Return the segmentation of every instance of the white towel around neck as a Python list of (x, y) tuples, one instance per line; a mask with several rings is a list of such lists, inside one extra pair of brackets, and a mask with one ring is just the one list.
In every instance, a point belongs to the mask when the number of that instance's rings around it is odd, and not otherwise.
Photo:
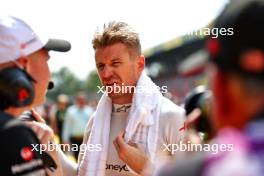
[[(146, 74), (143, 70), (138, 81), (132, 101), (132, 105), (128, 117), (128, 122), (125, 130), (125, 134), (124, 138), (127, 143), (131, 140), (132, 136), (139, 136), (135, 134), (138, 127), (140, 124), (143, 128), (147, 128), (149, 130), (144, 130), (147, 134), (147, 142), (146, 140), (147, 146), (146, 150), (150, 161), (154, 161), (157, 143), (159, 123), (159, 119), (160, 111), (161, 107), (162, 95), (157, 87)], [(112, 109), (112, 103), (110, 98), (104, 93), (99, 102), (97, 108), (94, 119), (93, 124), (87, 145), (90, 144), (101, 144), (102, 150), (100, 151), (93, 151), (85, 150), (84, 158), (80, 164), (78, 172), (78, 176), (105, 176), (105, 171), (107, 156), (109, 142), (110, 124)], [(140, 139), (134, 139), (135, 142)]]

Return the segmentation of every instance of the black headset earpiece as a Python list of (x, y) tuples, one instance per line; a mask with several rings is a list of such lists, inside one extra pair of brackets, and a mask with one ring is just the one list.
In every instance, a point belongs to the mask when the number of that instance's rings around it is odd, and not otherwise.
[(196, 121), (195, 125), (195, 129), (200, 132), (209, 132), (211, 133), (210, 114), (210, 109), (211, 109), (210, 105), (210, 101), (212, 97), (212, 94), (210, 90), (209, 90), (204, 86), (199, 86), (195, 88), (186, 96), (185, 103), (184, 107), (186, 111), (186, 115), (189, 115), (193, 110), (197, 108), (201, 110), (201, 114), (199, 118)]
[(5, 68), (2, 70), (0, 70), (0, 110), (4, 110), (11, 106), (14, 107), (23, 107), (29, 105), (33, 102), (35, 92), (34, 91), (34, 87), (33, 83), (34, 81), (30, 75), (25, 71), (22, 69), (18, 67), (8, 67), (10, 68)]

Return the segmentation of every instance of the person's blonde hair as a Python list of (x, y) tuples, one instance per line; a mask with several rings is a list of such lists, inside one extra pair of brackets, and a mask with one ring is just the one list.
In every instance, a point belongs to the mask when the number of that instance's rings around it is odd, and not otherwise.
[(127, 46), (128, 49), (138, 56), (141, 55), (141, 46), (139, 36), (127, 23), (121, 22), (117, 22), (113, 21), (115, 22), (111, 22), (107, 25), (104, 25), (103, 31), (101, 32), (97, 31), (94, 36), (92, 43), (94, 49), (103, 48), (117, 43), (121, 43)]

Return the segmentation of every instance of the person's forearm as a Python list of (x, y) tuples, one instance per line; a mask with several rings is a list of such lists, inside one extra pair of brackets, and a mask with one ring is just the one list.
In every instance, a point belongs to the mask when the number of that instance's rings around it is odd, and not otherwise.
[(52, 172), (48, 169), (46, 169), (46, 171), (48, 174), (48, 176), (62, 176), (64, 175), (62, 169), (62, 165), (59, 163), (61, 162), (59, 156), (58, 148), (59, 148), (55, 142), (53, 141), (51, 141), (49, 145), (52, 145), (56, 148), (53, 148), (57, 150), (48, 150), (46, 151), (52, 158), (55, 162), (57, 166), (56, 170)]
[(59, 162), (61, 166), (60, 166), (62, 169), (63, 176), (76, 176), (77, 174), (77, 163), (74, 162), (69, 159), (63, 152), (60, 148), (57, 150), (60, 162)]

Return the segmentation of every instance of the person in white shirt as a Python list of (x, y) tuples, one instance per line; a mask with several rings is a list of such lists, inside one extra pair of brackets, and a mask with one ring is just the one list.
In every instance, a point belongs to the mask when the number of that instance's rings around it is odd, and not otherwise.
[(98, 74), (105, 91), (98, 104), (96, 112), (88, 123), (84, 136), (83, 144), (90, 145), (94, 145), (101, 144), (101, 151), (94, 151), (87, 149), (79, 155), (79, 168), (78, 175), (83, 175), (132, 176), (142, 174), (150, 164), (152, 169), (159, 162), (171, 160), (178, 157), (165, 148), (171, 144), (179, 144), (183, 138), (184, 132), (184, 110), (166, 98), (162, 96), (158, 88), (144, 72), (145, 64), (145, 59), (141, 52), (141, 44), (137, 33), (129, 26), (125, 23), (121, 22), (112, 22), (100, 33), (96, 33), (92, 43), (95, 50), (95, 58)]
[[(68, 144), (77, 145), (79, 149), (80, 145), (82, 144), (85, 127), (89, 119), (93, 112), (92, 108), (86, 104), (86, 98), (84, 93), (80, 93), (76, 96), (75, 103), (75, 104), (69, 107), (67, 111), (65, 116), (65, 120), (63, 124), (62, 139), (62, 140), (64, 144)], [(79, 150), (78, 151), (74, 151), (74, 155), (77, 160), (78, 156)]]

